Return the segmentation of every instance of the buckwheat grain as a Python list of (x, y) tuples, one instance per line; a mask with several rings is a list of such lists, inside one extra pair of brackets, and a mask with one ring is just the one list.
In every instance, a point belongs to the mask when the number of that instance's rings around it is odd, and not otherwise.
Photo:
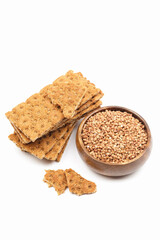
[(130, 113), (118, 111), (105, 110), (97, 113), (89, 118), (85, 124), (83, 128), (82, 134), (82, 138), (84, 145), (90, 154), (90, 155), (99, 160), (103, 162), (124, 163), (130, 161), (136, 157), (143, 152), (145, 147), (147, 143), (147, 133), (143, 124), (139, 120), (134, 117)]

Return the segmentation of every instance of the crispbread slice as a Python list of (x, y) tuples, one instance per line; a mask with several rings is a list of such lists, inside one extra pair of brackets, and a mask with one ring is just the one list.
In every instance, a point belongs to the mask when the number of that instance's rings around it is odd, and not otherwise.
[[(71, 70), (64, 74), (66, 75), (61, 76), (54, 81), (53, 84), (48, 85), (41, 90), (40, 93), (41, 94), (45, 96), (46, 96), (51, 89), (54, 84), (63, 84), (65, 80), (67, 81), (69, 80), (73, 82), (74, 81), (75, 83), (81, 81), (85, 87), (87, 89), (85, 94), (80, 103), (79, 108), (90, 100), (92, 100), (92, 98), (100, 93), (102, 98), (102, 94), (103, 94), (101, 90), (95, 87), (95, 85), (93, 84), (88, 80), (84, 77), (83, 77), (82, 73), (78, 72), (79, 73), (75, 73)], [(78, 112), (84, 110), (85, 108), (85, 106), (83, 106), (81, 110), (80, 108)], [(97, 99), (98, 101), (98, 97), (97, 95)], [(76, 111), (75, 114), (77, 113)]]
[(59, 195), (63, 193), (64, 193), (65, 189), (67, 188), (67, 184), (66, 177), (64, 170), (60, 170), (62, 169), (56, 171), (52, 170), (46, 170), (45, 169), (46, 173), (44, 177), (43, 181), (47, 183), (49, 187), (54, 187), (58, 194)]
[(38, 94), (34, 94), (29, 98), (25, 102), (18, 105), (11, 111), (6, 113), (7, 118), (9, 119), (12, 124), (21, 131), (23, 132), (23, 134), (33, 142), (37, 139), (46, 134), (57, 124), (61, 122), (64, 117), (64, 116), (60, 109), (58, 108), (50, 102), (49, 98), (45, 97), (42, 95)]
[(13, 127), (16, 133), (20, 140), (23, 144), (26, 144), (31, 142), (31, 140), (24, 135), (19, 129), (14, 126), (15, 125), (11, 123), (11, 124)]
[(97, 101), (97, 102), (89, 106), (89, 107), (78, 113), (71, 119), (73, 120), (77, 120), (83, 117), (85, 117), (83, 116), (89, 113), (89, 112), (99, 107), (101, 107), (99, 106), (103, 103), (101, 101)]
[(70, 124), (65, 126), (56, 130), (56, 131), (51, 132), (44, 136), (34, 142), (27, 144), (23, 144), (15, 133), (10, 135), (9, 134), (9, 139), (15, 143), (21, 150), (28, 152), (37, 157), (40, 159), (42, 159), (44, 158), (46, 153), (50, 151), (60, 138), (62, 138), (70, 128), (73, 124), (73, 123)]
[[(100, 93), (98, 94), (86, 103), (82, 105), (82, 109), (81, 107), (74, 112), (76, 113), (74, 117), (73, 117), (74, 119), (78, 118), (78, 119), (85, 115), (87, 113), (91, 111), (95, 108), (97, 108), (98, 105), (100, 105), (100, 102), (98, 102), (98, 98), (99, 100), (103, 95), (103, 93)], [(29, 143), (30, 141), (30, 139), (29, 139), (17, 128), (12, 124), (12, 125), (14, 128), (17, 134), (20, 139), (20, 141), (24, 144)], [(73, 120), (69, 120), (65, 119), (67, 120), (62, 120), (58, 127), (59, 128), (65, 125), (67, 122), (71, 122)], [(51, 131), (54, 131), (55, 127), (54, 129)], [(98, 103), (95, 105), (93, 104)]]
[(81, 72), (75, 73), (71, 70), (69, 71), (65, 74), (66, 77), (70, 79), (74, 79), (74, 81), (75, 81), (80, 78), (83, 79), (83, 83), (84, 82), (87, 89), (87, 90), (80, 104), (81, 105), (82, 105), (92, 98), (92, 97), (96, 95), (100, 92), (101, 92), (101, 90), (95, 87), (96, 86), (84, 77), (83, 76)]
[(58, 155), (56, 161), (59, 162), (60, 161), (66, 147), (69, 140), (69, 138), (68, 138), (65, 143), (62, 149)]
[(66, 123), (62, 123), (62, 124), (58, 126), (61, 127), (65, 124), (68, 124), (73, 121), (76, 121), (82, 118), (83, 117), (84, 117), (92, 111), (101, 106), (102, 102), (101, 101), (97, 101), (97, 102), (89, 106), (89, 107), (78, 113), (71, 119), (73, 120), (68, 120), (64, 122)]
[(45, 157), (45, 159), (53, 161), (57, 160), (58, 155), (61, 151), (66, 143), (66, 142), (69, 138), (74, 128), (75, 124), (74, 124), (70, 127), (69, 127), (68, 131), (66, 133), (62, 138), (58, 140), (51, 150), (46, 154), (45, 155), (44, 159)]
[(70, 120), (69, 119), (63, 122), (57, 127), (62, 127), (67, 124), (71, 123), (72, 121), (76, 121), (86, 116), (92, 111), (96, 109), (101, 106), (102, 102), (101, 101), (97, 101), (97, 102), (93, 104), (89, 107), (78, 113)]
[(76, 111), (75, 113), (77, 114), (78, 113), (86, 109), (91, 106), (91, 105), (95, 103), (102, 98), (104, 94), (101, 92), (99, 93), (93, 97), (93, 98), (89, 100), (84, 104), (79, 107)]
[(62, 110), (65, 118), (71, 118), (74, 114), (75, 111), (78, 107), (86, 91), (85, 84), (79, 79), (80, 80), (75, 82), (68, 80), (65, 76), (63, 82), (57, 82), (52, 84), (48, 90), (47, 95), (51, 100), (53, 104), (57, 104)]
[(70, 169), (66, 169), (65, 171), (67, 182), (68, 188), (69, 186), (69, 191), (72, 193), (79, 195), (92, 193), (96, 192), (96, 184), (93, 182), (87, 180), (82, 177), (77, 173), (74, 170)]

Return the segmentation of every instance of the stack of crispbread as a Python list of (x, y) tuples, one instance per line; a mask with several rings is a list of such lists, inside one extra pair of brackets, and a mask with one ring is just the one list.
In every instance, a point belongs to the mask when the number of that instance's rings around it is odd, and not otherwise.
[(73, 71), (69, 71), (64, 75), (55, 80), (52, 84), (45, 86), (40, 92), (33, 95), (24, 102), (18, 105), (10, 111), (6, 113), (6, 115), (14, 129), (14, 134), (9, 135), (9, 139), (13, 141), (21, 150), (28, 152), (41, 159), (45, 158), (46, 159), (59, 161), (63, 153), (73, 129), (77, 121), (91, 111), (99, 107), (103, 103), (99, 100), (102, 98), (103, 94), (101, 90), (97, 88), (80, 73), (74, 73)]

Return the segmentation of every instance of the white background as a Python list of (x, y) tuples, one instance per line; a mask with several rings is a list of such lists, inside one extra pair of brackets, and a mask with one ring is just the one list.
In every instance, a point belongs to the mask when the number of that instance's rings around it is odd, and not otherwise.
[[(0, 147), (1, 151), (0, 158), (0, 215), (1, 221), (0, 240), (53, 239), (105, 239), (114, 240), (121, 239), (125, 240), (132, 239), (149, 239), (160, 240), (160, 235), (159, 225), (160, 221), (160, 152), (159, 148), (160, 140), (160, 98), (159, 94), (160, 68), (160, 1), (139, 0), (129, 1), (99, 1), (59, 1), (37, 1), (33, 0), (23, 1), (15, 1), (0, 0), (0, 101), (1, 107), (0, 122), (1, 130)], [(75, 141), (76, 129), (73, 133), (60, 163), (43, 161), (19, 150), (7, 137), (13, 130), (5, 116), (5, 112), (9, 111), (15, 106), (70, 69), (80, 72), (104, 91), (103, 105), (117, 105), (127, 107), (137, 112), (145, 118), (151, 129), (153, 140), (153, 149), (150, 157), (144, 166), (134, 174), (123, 178), (113, 179), (96, 174), (89, 169), (79, 156), (76, 149)], [(48, 188), (47, 184), (43, 183), (44, 169), (65, 169), (70, 167), (86, 178), (97, 183), (97, 193), (79, 197), (67, 191), (59, 197), (53, 188)]]

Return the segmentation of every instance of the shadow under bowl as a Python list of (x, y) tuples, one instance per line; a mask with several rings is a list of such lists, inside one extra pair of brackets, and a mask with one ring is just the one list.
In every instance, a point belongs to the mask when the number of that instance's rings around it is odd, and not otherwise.
[[(138, 114), (130, 109), (118, 106), (108, 106), (100, 108), (99, 108), (90, 113), (88, 116), (86, 116), (80, 124), (77, 131), (76, 139), (76, 143), (78, 151), (81, 157), (91, 169), (100, 174), (113, 177), (124, 176), (130, 174), (134, 172), (138, 169), (145, 163), (149, 156), (151, 151), (152, 146), (151, 133), (148, 125), (146, 121)], [(91, 156), (89, 152), (87, 150), (83, 143), (82, 137), (82, 133), (83, 127), (87, 120), (92, 116), (97, 113), (101, 111), (105, 111), (106, 110), (119, 111), (124, 112), (131, 113), (133, 117), (137, 118), (140, 122), (142, 122), (145, 127), (146, 133), (147, 131), (148, 140), (146, 145), (144, 151), (135, 158), (130, 161), (127, 161), (123, 163), (117, 163), (103, 162)]]

